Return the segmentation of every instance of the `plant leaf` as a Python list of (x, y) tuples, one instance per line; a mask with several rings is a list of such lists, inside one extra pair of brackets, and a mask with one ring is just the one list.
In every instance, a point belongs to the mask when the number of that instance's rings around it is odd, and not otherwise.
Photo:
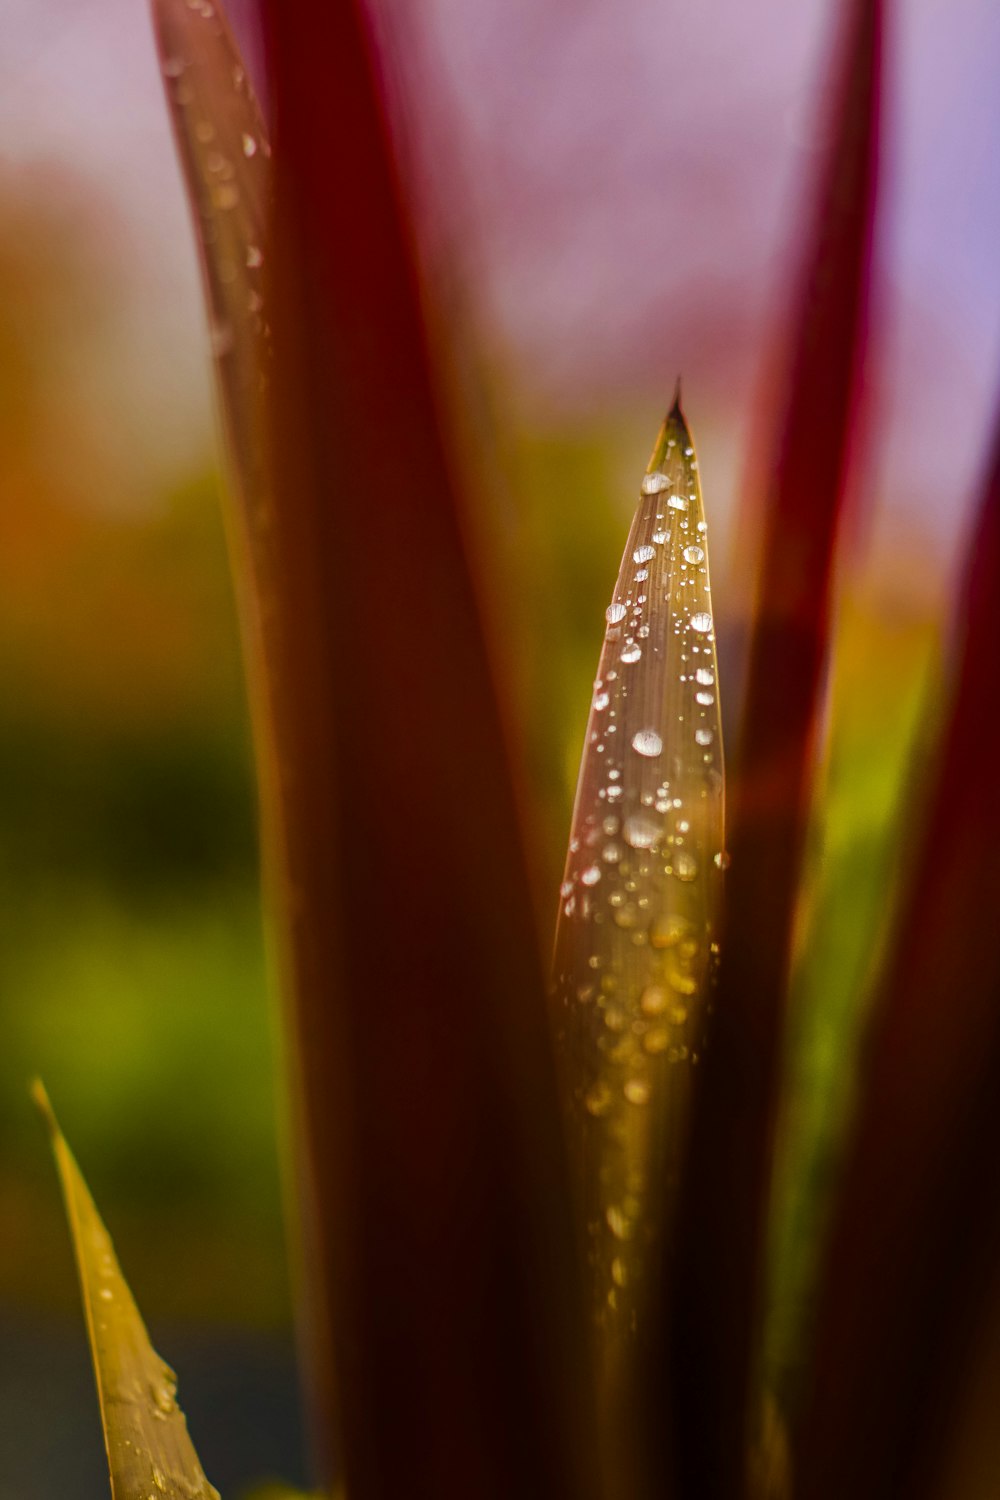
[(267, 538), (273, 519), (266, 452), (266, 395), (271, 359), (268, 267), (272, 189), (271, 150), (268, 131), (245, 66), (220, 5), (182, 0), (152, 0), (152, 14), (168, 106), (191, 210), (202, 273), (223, 423), (239, 505), (227, 516), (237, 589), (257, 714), (261, 647), (260, 609), (266, 608), (266, 591), (248, 587), (252, 569), (261, 577), (266, 574)]
[(280, 842), (271, 847), (286, 942), (286, 985), (297, 1052), (314, 1349), (321, 1436), (340, 1461), (354, 1500), (391, 1495), (508, 1497), (529, 1482), (556, 1499), (593, 1492), (592, 1400), (571, 1207), (541, 964), (512, 781), (429, 360), (409, 217), (397, 175), (365, 22), (356, 5), (267, 5), (276, 116), (273, 419), (276, 497), (265, 643), (274, 715)]
[(924, 829), (885, 973), (863, 1073), (864, 1092), (827, 1252), (813, 1351), (814, 1375), (801, 1437), (799, 1463), (803, 1492), (820, 1500), (850, 1493), (857, 1500), (894, 1493), (915, 1497), (936, 1495), (981, 1311), (1000, 1260), (1000, 1190), (996, 1151), (1000, 1135), (1000, 952), (996, 931), (996, 852), (1000, 839), (1000, 806), (995, 783), (1000, 756), (1000, 710), (993, 690), (1000, 625), (1000, 423), (959, 600), (955, 685)]
[(585, 740), (557, 922), (553, 982), (558, 1038), (569, 1084), (571, 1127), (580, 1158), (596, 1315), (612, 1338), (627, 1336), (644, 1296), (645, 1235), (663, 1230), (663, 1182), (676, 1177), (685, 1082), (699, 1046), (716, 926), (723, 844), (723, 761), (706, 529), (694, 449), (679, 404), (675, 404), (662, 429), (645, 478), (611, 602)]
[(667, 1269), (674, 1292), (666, 1337), (675, 1407), (676, 1462), (684, 1494), (731, 1498), (744, 1492), (746, 1447), (760, 1414), (748, 1404), (756, 1355), (765, 1220), (787, 970), (806, 828), (829, 629), (831, 571), (863, 349), (875, 189), (881, 12), (879, 0), (859, 0), (852, 9), (834, 110), (836, 129), (816, 212), (787, 396), (766, 499), (763, 551), (746, 698), (732, 794), (731, 860), (718, 995), (694, 1106), (680, 1217), (677, 1263)]
[(176, 1378), (154, 1349), (115, 1256), (112, 1243), (57, 1122), (42, 1084), (36, 1081), (32, 1093), (49, 1127), (73, 1241), (99, 1398), (113, 1500), (218, 1500), (218, 1493), (207, 1481), (188, 1433), (185, 1418), (176, 1402)]
[(638, 1370), (635, 1343), (648, 1315), (649, 1273), (669, 1223), (683, 1140), (691, 1069), (698, 1057), (714, 955), (723, 856), (724, 776), (706, 526), (694, 447), (677, 401), (663, 425), (646, 474), (611, 602), (587, 729), (558, 914), (553, 971), (553, 1001), (589, 1263), (591, 1300), (604, 1367), (602, 1388), (607, 1470), (619, 1480), (638, 1442), (629, 1422)]

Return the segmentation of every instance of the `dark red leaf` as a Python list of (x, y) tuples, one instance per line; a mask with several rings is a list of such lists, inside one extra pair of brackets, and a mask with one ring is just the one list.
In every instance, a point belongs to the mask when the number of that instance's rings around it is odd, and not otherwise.
[(395, 172), (370, 47), (358, 10), (344, 0), (298, 5), (266, 4), (275, 111), (274, 361), (275, 524), (264, 605), (275, 707), (283, 905), (290, 931), (286, 957), (295, 1024), (309, 1214), (307, 1260), (315, 1279), (311, 1329), (321, 1386), (323, 1438), (335, 1441), (353, 1500), (592, 1493), (590, 1386), (541, 968), (509, 767), (433, 389), (407, 218)]
[(801, 1492), (815, 1498), (935, 1495), (981, 1312), (1000, 1258), (1000, 944), (997, 933), (996, 862), (1000, 839), (1000, 706), (995, 689), (1000, 644), (1000, 431), (960, 602), (954, 700), (942, 741), (936, 782), (908, 896), (902, 907), (863, 1073), (864, 1094), (829, 1245), (814, 1345), (814, 1379), (800, 1446)]
[(877, 156), (881, 7), (877, 0), (861, 0), (852, 7), (834, 103), (835, 132), (816, 210), (785, 407), (765, 498), (763, 550), (742, 731), (732, 784), (731, 855), (721, 969), (710, 1038), (696, 1095), (676, 1259), (669, 1268), (675, 1461), (683, 1495), (733, 1498), (744, 1491), (747, 1442), (760, 1415), (750, 1407), (779, 1055), (790, 946), (808, 813), (829, 632), (831, 572), (858, 396), (858, 370), (864, 349)]

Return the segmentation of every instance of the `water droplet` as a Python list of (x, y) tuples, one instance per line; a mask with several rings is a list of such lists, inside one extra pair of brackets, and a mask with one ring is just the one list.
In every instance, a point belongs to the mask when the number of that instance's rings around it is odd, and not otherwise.
[(648, 570), (645, 568), (640, 568), (635, 575), (635, 582), (640, 583), (646, 581), (648, 578)]
[(604, 1081), (597, 1081), (585, 1097), (585, 1106), (589, 1113), (596, 1117), (602, 1116), (607, 1110), (611, 1102), (611, 1093)]
[(648, 1102), (650, 1091), (648, 1083), (644, 1079), (636, 1078), (627, 1080), (623, 1091), (626, 1099), (631, 1103), (637, 1105), (643, 1105)]
[(595, 710), (600, 711), (604, 710), (608, 706), (609, 700), (609, 696), (607, 692), (602, 691), (596, 695), (593, 701), (593, 706)]
[(714, 736), (712, 730), (707, 728), (700, 728), (695, 731), (695, 740), (699, 745), (706, 746), (712, 743)]
[(620, 1257), (615, 1257), (611, 1264), (611, 1276), (613, 1281), (617, 1287), (625, 1287), (628, 1279), (626, 1265)]
[(729, 868), (731, 861), (728, 851), (718, 851), (714, 857), (714, 862), (717, 867), (723, 870)]
[(580, 878), (583, 885), (591, 887), (597, 884), (601, 878), (601, 869), (596, 865), (592, 865), (582, 872)]
[(622, 794), (622, 789), (620, 785), (610, 785), (607, 789), (607, 799), (610, 801), (614, 801), (620, 798)]
[(639, 754), (648, 758), (655, 758), (661, 754), (663, 746), (661, 737), (655, 729), (649, 728), (638, 731), (632, 738), (632, 747)]
[(633, 553), (633, 560), (637, 563), (642, 563), (647, 562), (655, 556), (655, 548), (651, 545), (645, 544), (636, 548)]
[(614, 842), (610, 842), (604, 846), (602, 853), (602, 857), (605, 862), (609, 864), (616, 864), (620, 862), (622, 851), (620, 845)]
[(667, 541), (668, 533), (665, 529), (657, 529), (652, 535), (652, 541), (657, 545), (662, 545)]
[(689, 503), (687, 497), (675, 494), (669, 497), (668, 503), (671, 509), (681, 511), (687, 511)]
[(603, 831), (606, 835), (611, 836), (617, 833), (619, 828), (619, 819), (614, 816), (608, 816), (603, 821), (602, 825)]
[(682, 881), (689, 882), (696, 878), (698, 871), (697, 860), (685, 850), (675, 852), (673, 860), (673, 874)]
[(631, 664), (639, 660), (642, 654), (642, 648), (636, 642), (632, 641), (625, 646), (620, 655), (622, 663)]
[(613, 1205), (606, 1210), (606, 1222), (614, 1237), (621, 1240), (627, 1240), (631, 1234), (631, 1225), (628, 1218), (620, 1207)]
[(605, 615), (606, 619), (609, 624), (618, 624), (625, 618), (628, 612), (626, 606), (622, 603), (613, 603), (605, 610)]
[(707, 531), (707, 523), (703, 520), (698, 522), (697, 529), (700, 534), (705, 534)]
[(668, 489), (670, 485), (669, 479), (661, 473), (653, 473), (645, 475), (640, 486), (642, 494), (647, 496), (659, 494)]
[(631, 847), (639, 849), (652, 849), (662, 837), (662, 826), (659, 820), (649, 814), (637, 813), (626, 818), (623, 832), (625, 840)]
[(700, 564), (704, 559), (704, 551), (700, 546), (694, 545), (690, 545), (685, 548), (683, 552), (683, 556), (686, 561), (691, 564)]
[(570, 880), (565, 880), (560, 887), (560, 895), (565, 898), (572, 894), (573, 888), (573, 882)]
[(664, 1011), (668, 1003), (668, 997), (662, 985), (653, 984), (645, 987), (640, 996), (640, 1006), (643, 1012), (648, 1015), (657, 1015)]
[(217, 358), (223, 357), (232, 350), (234, 343), (234, 335), (231, 326), (226, 322), (214, 322), (211, 329), (211, 347), (213, 355)]
[(152, 1477), (154, 1485), (162, 1492), (166, 1492), (166, 1482), (163, 1473), (155, 1465), (152, 1470)]
[(710, 686), (715, 684), (715, 677), (714, 672), (709, 669), (703, 668), (698, 668), (695, 674), (695, 678), (698, 683), (705, 686)]
[(650, 939), (654, 948), (661, 949), (673, 947), (680, 942), (687, 932), (689, 925), (682, 917), (675, 915), (665, 915), (657, 918), (650, 931)]
[(695, 694), (695, 699), (698, 704), (705, 706), (711, 706), (715, 701), (714, 694), (707, 692), (699, 692)]
[(257, 153), (258, 147), (257, 142), (253, 136), (247, 133), (243, 133), (242, 138), (242, 145), (243, 153), (246, 158), (251, 158)]
[(261, 248), (255, 245), (249, 245), (246, 254), (246, 264), (249, 269), (258, 269), (262, 266), (264, 257)]
[(694, 453), (693, 447), (689, 446), (684, 448), (684, 453), (686, 457), (692, 457)]
[(692, 629), (701, 634), (708, 634), (712, 629), (712, 617), (710, 613), (701, 611), (692, 615), (690, 622)]

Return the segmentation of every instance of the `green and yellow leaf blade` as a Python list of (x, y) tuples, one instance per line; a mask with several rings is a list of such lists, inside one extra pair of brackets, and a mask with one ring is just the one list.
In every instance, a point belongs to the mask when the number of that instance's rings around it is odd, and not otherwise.
[(120, 1268), (109, 1235), (54, 1114), (43, 1085), (36, 1081), (31, 1092), (48, 1125), (65, 1203), (78, 1270), (100, 1406), (113, 1500), (218, 1500), (218, 1493), (206, 1478), (188, 1432), (185, 1416), (176, 1402), (176, 1376), (152, 1347), (145, 1325)]

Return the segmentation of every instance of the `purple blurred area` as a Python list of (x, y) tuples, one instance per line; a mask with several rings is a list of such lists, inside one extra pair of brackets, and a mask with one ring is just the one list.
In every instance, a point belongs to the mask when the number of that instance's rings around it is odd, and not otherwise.
[[(580, 423), (613, 413), (647, 433), (682, 370), (718, 517), (727, 517), (744, 476), (747, 438), (763, 368), (772, 354), (797, 245), (792, 227), (814, 163), (827, 51), (839, 7), (797, 0), (676, 7), (651, 0), (499, 3), (494, 0), (381, 1), (377, 18), (438, 246), (461, 278), (464, 301), (491, 362), (501, 363), (525, 420)], [(887, 140), (879, 250), (879, 341), (869, 372), (880, 418), (873, 489), (887, 514), (915, 516), (927, 533), (964, 502), (980, 458), (1000, 360), (1000, 287), (994, 268), (1000, 235), (1000, 94), (1000, 12), (990, 0), (912, 0), (890, 16)], [(7, 188), (72, 202), (70, 225), (118, 288), (113, 347), (87, 375), (122, 429), (140, 422), (148, 439), (141, 481), (119, 453), (110, 490), (144, 493), (153, 457), (168, 469), (206, 440), (208, 411), (194, 266), (141, 0), (7, 0), (0, 68), (0, 149)], [(233, 17), (252, 51), (251, 0), (233, 1)]]

